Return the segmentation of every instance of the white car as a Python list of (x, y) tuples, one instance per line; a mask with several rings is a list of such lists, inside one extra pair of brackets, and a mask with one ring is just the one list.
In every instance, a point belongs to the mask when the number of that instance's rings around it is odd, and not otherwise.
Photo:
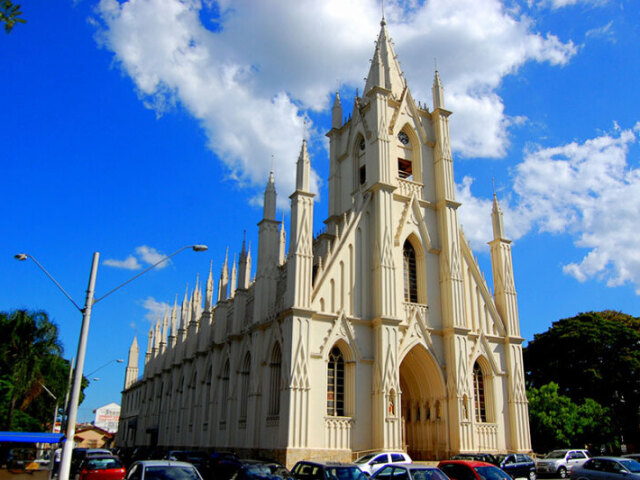
[(377, 472), (382, 466), (389, 464), (409, 464), (413, 462), (409, 455), (403, 452), (376, 452), (374, 453), (367, 454), (359, 458), (354, 462), (366, 475), (370, 476)]
[(581, 449), (564, 449), (562, 450), (554, 450), (549, 453), (542, 459), (536, 461), (536, 470), (539, 475), (557, 475), (562, 479), (567, 478), (572, 467), (581, 466), (590, 458), (588, 451)]
[(191, 463), (167, 460), (145, 460), (134, 462), (128, 469), (125, 479), (128, 480), (203, 480), (196, 468)]

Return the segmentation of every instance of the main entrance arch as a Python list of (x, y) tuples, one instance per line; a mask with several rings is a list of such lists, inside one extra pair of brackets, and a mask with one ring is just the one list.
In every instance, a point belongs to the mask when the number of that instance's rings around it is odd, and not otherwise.
[(400, 382), (402, 393), (402, 409), (404, 442), (411, 457), (416, 460), (424, 460), (437, 459), (448, 453), (448, 436), (445, 387), (442, 373), (433, 357), (423, 345), (415, 345), (405, 356), (400, 365)]

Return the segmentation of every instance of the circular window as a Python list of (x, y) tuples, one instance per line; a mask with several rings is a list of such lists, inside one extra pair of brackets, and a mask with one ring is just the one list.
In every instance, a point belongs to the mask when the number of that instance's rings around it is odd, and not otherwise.
[(397, 136), (399, 141), (404, 145), (410, 144), (409, 143), (409, 139), (408, 135), (403, 131), (400, 131)]
[(359, 144), (360, 151), (361, 150), (365, 150), (365, 141), (362, 137)]

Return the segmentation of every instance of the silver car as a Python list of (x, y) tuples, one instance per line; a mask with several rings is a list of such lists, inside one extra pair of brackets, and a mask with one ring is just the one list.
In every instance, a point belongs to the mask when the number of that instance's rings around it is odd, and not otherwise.
[(562, 450), (553, 450), (542, 459), (536, 461), (536, 471), (539, 476), (546, 475), (556, 475), (563, 479), (567, 478), (572, 468), (583, 465), (590, 457), (586, 450), (578, 449), (564, 449)]

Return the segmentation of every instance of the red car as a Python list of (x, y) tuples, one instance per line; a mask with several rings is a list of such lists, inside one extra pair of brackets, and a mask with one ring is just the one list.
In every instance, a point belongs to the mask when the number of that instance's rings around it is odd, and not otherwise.
[(117, 457), (113, 456), (96, 456), (86, 458), (81, 464), (78, 476), (78, 480), (123, 480), (125, 477), (125, 468)]
[(447, 460), (439, 462), (438, 466), (450, 479), (455, 480), (511, 480), (511, 477), (501, 469), (489, 463), (478, 461), (454, 460)]

